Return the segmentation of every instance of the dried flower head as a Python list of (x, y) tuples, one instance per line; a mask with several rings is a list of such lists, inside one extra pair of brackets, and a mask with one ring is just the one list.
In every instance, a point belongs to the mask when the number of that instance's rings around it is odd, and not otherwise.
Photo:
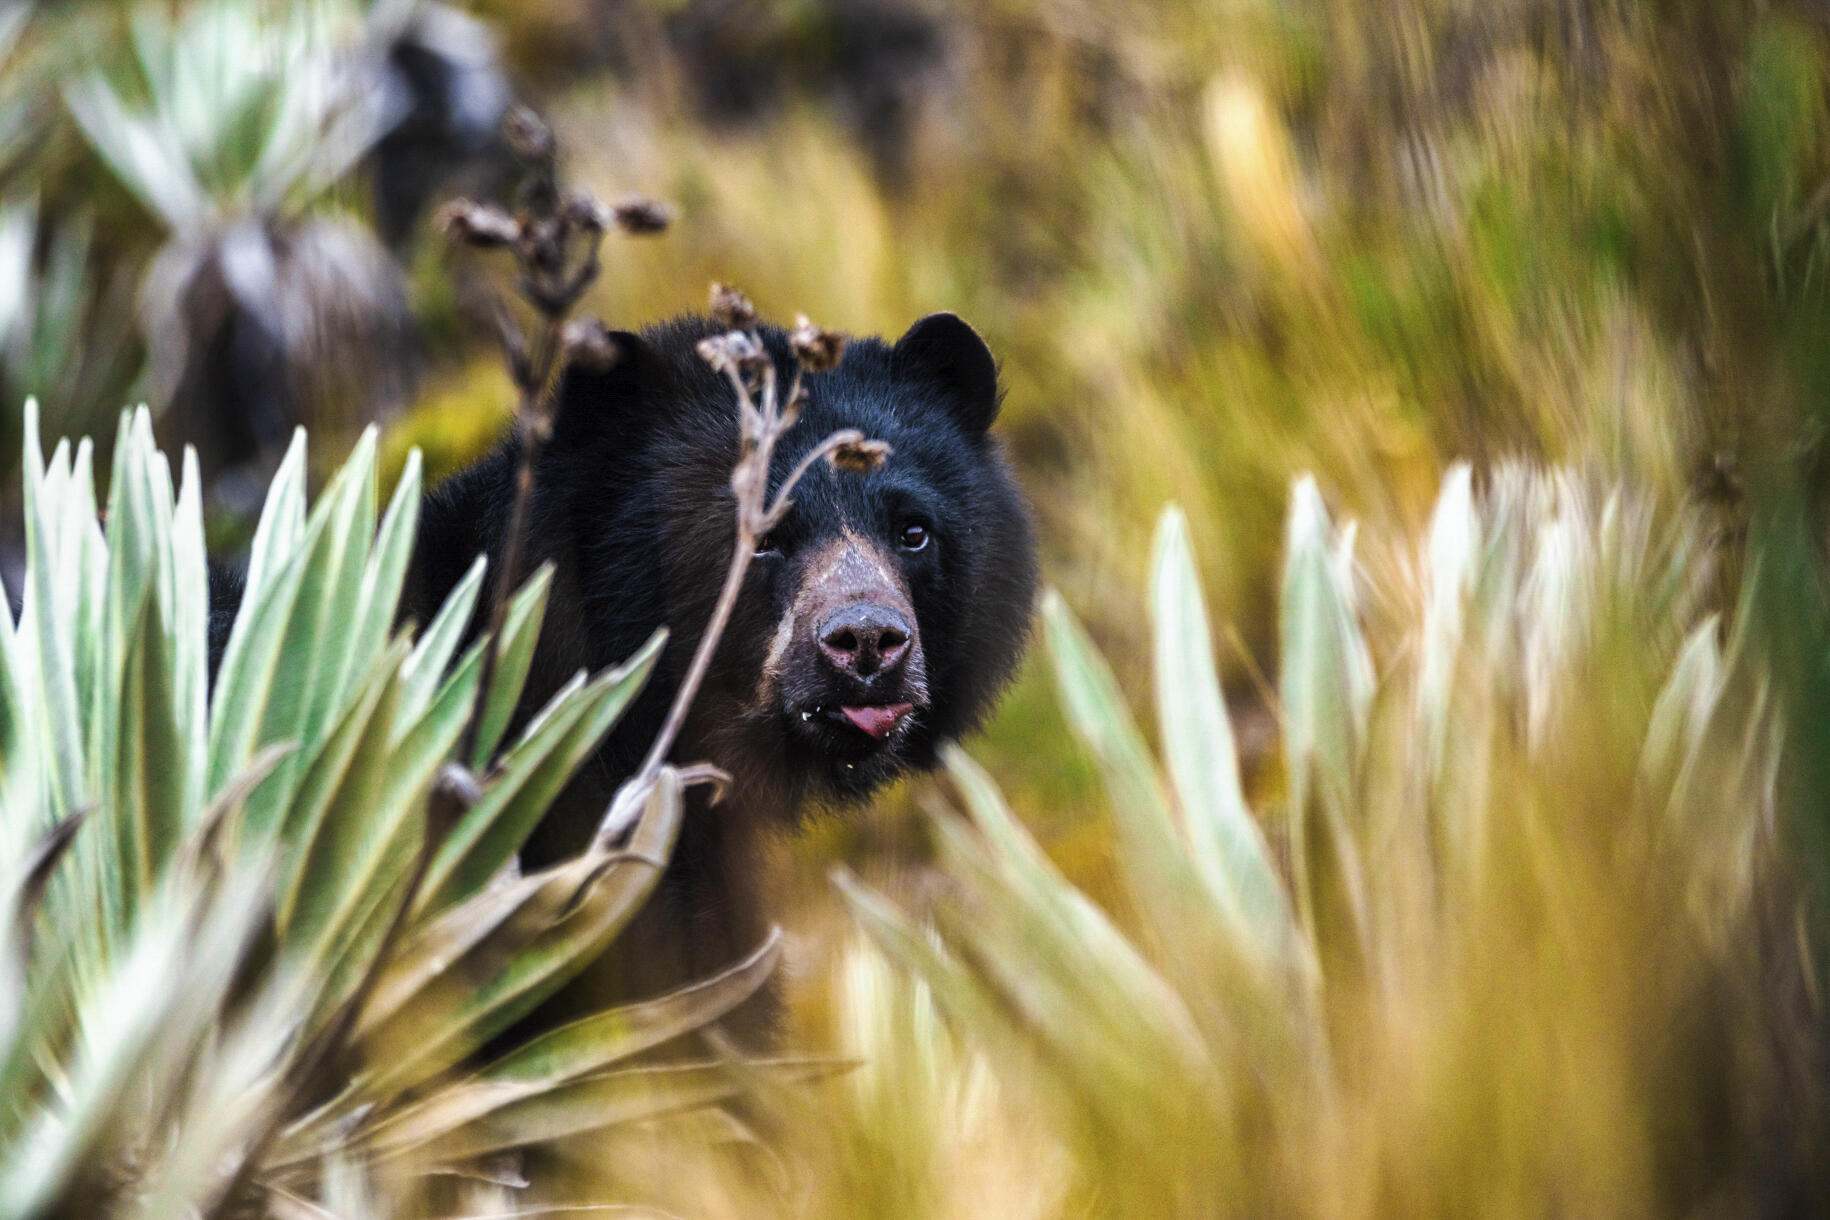
[(593, 196), (584, 191), (576, 191), (567, 197), (564, 207), (565, 218), (573, 227), (586, 232), (601, 233), (615, 220), (611, 210)]
[(611, 368), (620, 356), (620, 350), (604, 325), (595, 318), (581, 317), (567, 323), (562, 333), (562, 340), (568, 358), (587, 368), (602, 371)]
[(435, 217), (435, 225), (451, 239), (481, 248), (495, 248), (513, 244), (520, 237), (521, 229), (516, 219), (500, 209), (460, 198), (441, 207)]
[(805, 314), (797, 316), (795, 326), (789, 336), (790, 345), (803, 369), (812, 373), (828, 372), (839, 364), (843, 356), (846, 340), (843, 334), (818, 327)]
[(671, 211), (657, 201), (640, 197), (631, 197), (614, 204), (612, 215), (616, 223), (627, 235), (651, 235), (664, 231), (672, 221)]
[(827, 458), (832, 467), (837, 471), (854, 474), (866, 474), (881, 468), (891, 454), (891, 446), (884, 441), (871, 439), (847, 440), (833, 447), (828, 453)]
[(517, 158), (527, 162), (545, 161), (551, 159), (555, 150), (555, 141), (550, 127), (534, 110), (522, 103), (511, 108), (504, 120), (503, 133), (511, 151)]
[(746, 330), (754, 326), (758, 319), (757, 311), (748, 297), (738, 289), (721, 282), (714, 282), (711, 286), (709, 297), (709, 312), (715, 323), (729, 330)]
[(712, 336), (700, 341), (696, 349), (701, 358), (719, 372), (736, 372), (746, 377), (758, 371), (768, 358), (762, 348), (748, 334), (734, 329), (724, 334)]

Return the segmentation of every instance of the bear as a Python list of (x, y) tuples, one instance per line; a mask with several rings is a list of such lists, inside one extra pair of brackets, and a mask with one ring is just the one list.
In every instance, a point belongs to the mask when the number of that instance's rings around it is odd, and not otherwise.
[[(792, 510), (758, 546), (728, 628), (674, 750), (673, 762), (711, 761), (733, 777), (727, 797), (714, 809), (695, 791), (668, 869), (631, 924), (557, 1014), (657, 995), (716, 973), (756, 949), (771, 926), (756, 888), (762, 835), (790, 828), (811, 807), (856, 805), (897, 777), (934, 766), (939, 748), (982, 722), (1021, 658), (1029, 632), (1038, 572), (1032, 516), (992, 427), (1003, 400), (996, 361), (977, 331), (951, 312), (924, 316), (895, 342), (853, 337), (834, 368), (806, 375), (802, 415), (774, 452), (771, 487), (831, 431), (851, 428), (891, 446), (887, 463), (867, 474), (817, 464), (794, 489)], [(609, 336), (617, 357), (604, 368), (573, 363), (557, 385), (551, 433), (537, 464), (521, 577), (548, 561), (554, 570), (549, 602), (518, 717), (523, 722), (573, 674), (622, 662), (662, 625), (670, 634), (646, 688), (550, 809), (522, 850), (524, 868), (545, 867), (585, 847), (620, 783), (634, 773), (660, 726), (711, 613), (737, 537), (730, 477), (740, 446), (734, 388), (695, 349), (722, 328), (707, 317), (689, 316)], [(427, 491), (400, 615), (426, 624), (480, 552), (501, 563), (520, 447), (512, 434), (487, 456)], [(785, 386), (795, 367), (785, 331), (765, 324), (755, 329)], [(750, 1035), (769, 1040), (773, 993), (746, 1007)]]

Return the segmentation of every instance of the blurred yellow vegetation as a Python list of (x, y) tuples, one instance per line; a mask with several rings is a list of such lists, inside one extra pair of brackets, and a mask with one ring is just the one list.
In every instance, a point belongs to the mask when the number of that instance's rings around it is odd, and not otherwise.
[[(1791, 875), (1765, 737), (1789, 691), (1708, 650), (1771, 621), (1741, 564), (1754, 504), (1813, 459), (1830, 395), (1825, 31), (1801, 4), (1425, 1), (1006, 3), (936, 5), (958, 54), (910, 129), (907, 172), (888, 183), (834, 112), (798, 95), (753, 121), (707, 130), (668, 80), (568, 85), (553, 104), (574, 171), (607, 196), (638, 189), (673, 201), (680, 221), (658, 242), (620, 248), (593, 305), (620, 326), (699, 307), (707, 280), (738, 282), (770, 313), (892, 336), (923, 312), (950, 307), (981, 328), (1002, 360), (1009, 400), (999, 429), (1039, 514), (1049, 578), (1111, 664), (1124, 705), (1148, 704), (1152, 638), (1139, 596), (1158, 513), (1175, 502), (1209, 603), (1243, 787), (1321, 980), (1308, 1008), (1253, 999), (1227, 953), (1166, 945), (1129, 875), (1140, 868), (1092, 754), (1076, 749), (1043, 656), (1035, 656), (974, 752), (1060, 873), (1043, 890), (1071, 887), (1097, 904), (1189, 1013), (1223, 1100), (1202, 1097), (1132, 1029), (1102, 1029), (1161, 1091), (1076, 1092), (1049, 1038), (1098, 1012), (1024, 1010), (1026, 1037), (1006, 1039), (856, 941), (823, 876), (839, 860), (921, 920), (931, 915), (962, 972), (993, 994), (996, 929), (957, 913), (973, 829), (923, 815), (940, 786), (911, 784), (864, 817), (822, 819), (780, 854), (785, 919), (800, 937), (791, 1001), (798, 1041), (855, 1052), (867, 1065), (811, 1103), (791, 1099), (785, 1197), (744, 1140), (714, 1142), (743, 1169), (693, 1176), (693, 1211), (740, 1215), (783, 1205), (796, 1214), (1736, 1214), (1793, 1198), (1761, 1196), (1763, 1147), (1788, 1165), (1824, 1117), (1793, 1020), (1816, 1021), (1812, 936)], [(1368, 538), (1337, 572), (1372, 658), (1347, 792), (1319, 795), (1291, 736), (1286, 516), (1301, 472)], [(1476, 505), (1520, 559), (1511, 585), (1432, 585)], [(1482, 615), (1488, 635), (1443, 646), (1441, 632)], [(1747, 734), (1681, 713), (1707, 705)], [(1058, 981), (1038, 941), (1035, 975)]]
[(395, 485), (412, 449), (420, 450), (425, 480), (430, 485), (466, 467), (504, 435), (516, 404), (516, 391), (499, 359), (481, 359), (443, 376), (425, 390), (413, 408), (393, 424), (386, 435), (378, 458), (380, 484), (384, 491)]
[[(616, 328), (703, 308), (708, 281), (736, 283), (770, 315), (891, 337), (932, 309), (963, 314), (999, 354), (1008, 395), (997, 431), (1037, 512), (1048, 583), (1035, 649), (985, 732), (864, 812), (817, 812), (766, 861), (784, 925), (788, 1054), (831, 1054), (844, 1064), (729, 1064), (755, 1088), (727, 1112), (638, 1096), (634, 1119), (539, 1152), (449, 1189), (491, 1215), (569, 1201), (672, 1216), (1747, 1215), (1830, 1214), (1830, 617), (1825, 608), (1830, 415), (1830, 21), (1821, 0), (803, 0), (777, 5), (482, 1), (518, 78), (556, 128), (569, 177), (607, 200), (641, 192), (676, 209), (665, 236), (613, 246), (587, 305)], [(33, 107), (66, 105), (63, 64), (90, 68), (127, 11), (90, 5), (55, 38), (0, 17), (0, 49), (23, 88), (0, 98), (0, 160), (44, 181), (7, 183), (15, 313), (4, 361), (71, 401), (121, 378), (125, 346), (78, 379), (85, 317), (126, 305), (116, 291), (83, 305), (80, 272), (145, 246), (146, 129), (94, 118), (90, 143), (126, 150), (111, 178), (70, 131), (36, 139)], [(345, 361), (338, 387), (427, 367), (416, 404), (356, 451), (359, 486), (411, 489), (459, 470), (503, 434), (516, 396), (478, 321), (471, 265), (425, 239), (403, 248), (417, 332), (398, 370)], [(93, 548), (155, 537), (122, 512), (96, 533), (95, 449), (50, 458), (59, 543), (91, 557), (34, 582), (19, 637), (77, 674), (126, 644), (64, 650), (62, 604), (90, 582), (145, 577)], [(212, 124), (209, 80), (165, 80), (238, 183), (294, 173), (294, 158), (254, 157), (269, 101)], [(231, 1147), (241, 1136), (183, 1039), (221, 1050), (212, 1018), (144, 1058)], [(933, 53), (854, 64), (839, 27), (860, 17), (930, 21)], [(187, 665), (202, 675), (203, 550), (150, 559), (183, 607)], [(109, 1101), (135, 1145), (206, 1179), (220, 1157)], [(62, 1100), (63, 1012), (34, 1004), (33, 1102)], [(149, 24), (108, 88), (207, 61), (202, 41), (164, 55)], [(261, 235), (277, 251), (329, 210), (345, 223), (365, 205), (341, 166), (336, 189)], [(148, 415), (130, 424), (152, 530), (172, 525)], [(695, 91), (778, 59), (753, 99), (721, 114)], [(12, 717), (36, 733), (116, 710), (73, 676), (60, 721)], [(333, 1160), (319, 1185), (351, 1215), (382, 1211)], [(881, 128), (851, 73), (877, 72), (905, 110)], [(237, 512), (195, 502), (178, 535), (233, 534)], [(223, 55), (281, 7), (246, 5), (217, 30)], [(352, 538), (370, 529), (354, 482), (329, 495)], [(170, 623), (108, 613), (78, 627), (162, 635)], [(55, 743), (61, 768), (113, 739), (73, 729)], [(116, 1163), (95, 1157), (67, 1175), (118, 1190)], [(303, 457), (281, 479), (286, 503), (303, 514)], [(147, 925), (163, 951), (184, 957), (179, 925)], [(81, 204), (70, 234), (36, 229), (44, 216)], [(207, 994), (227, 1012), (240, 987), (225, 969)], [(328, 417), (313, 452), (342, 456)]]

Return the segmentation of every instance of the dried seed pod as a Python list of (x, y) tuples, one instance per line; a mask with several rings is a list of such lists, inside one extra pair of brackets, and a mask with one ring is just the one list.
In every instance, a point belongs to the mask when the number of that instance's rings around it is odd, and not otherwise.
[(619, 349), (602, 323), (595, 318), (583, 317), (568, 322), (561, 336), (568, 358), (585, 367), (600, 371), (607, 370), (615, 364), (620, 355)]
[(789, 336), (790, 345), (803, 369), (812, 373), (826, 372), (836, 367), (842, 359), (846, 341), (844, 334), (819, 327), (804, 314), (797, 316), (795, 326)]
[(632, 197), (616, 203), (611, 211), (615, 222), (628, 235), (650, 235), (664, 231), (672, 221), (671, 211), (657, 201), (639, 197)]
[(701, 358), (720, 372), (735, 372), (745, 375), (746, 379), (767, 363), (767, 355), (749, 335), (738, 329), (723, 334), (712, 336), (700, 341), (696, 349)]
[(511, 151), (517, 158), (529, 162), (549, 160), (554, 154), (555, 141), (550, 127), (536, 112), (526, 105), (518, 104), (511, 108), (503, 122), (503, 135)]
[(722, 372), (730, 365), (730, 359), (727, 352), (726, 336), (719, 335), (700, 340), (695, 349), (700, 358), (715, 370)]
[(739, 290), (721, 282), (713, 282), (709, 297), (709, 311), (716, 324), (729, 330), (747, 330), (757, 324), (758, 316), (753, 304), (747, 296)]
[(497, 248), (515, 243), (521, 236), (521, 226), (513, 216), (495, 207), (461, 199), (450, 202), (441, 208), (435, 218), (435, 223), (450, 239), (481, 248)]
[(854, 474), (866, 474), (881, 468), (891, 454), (891, 446), (882, 440), (865, 439), (845, 442), (834, 447), (828, 453), (827, 458), (834, 470)]
[(603, 232), (615, 218), (607, 206), (586, 192), (580, 191), (570, 194), (565, 202), (564, 215), (568, 222), (576, 228), (585, 232), (598, 233)]

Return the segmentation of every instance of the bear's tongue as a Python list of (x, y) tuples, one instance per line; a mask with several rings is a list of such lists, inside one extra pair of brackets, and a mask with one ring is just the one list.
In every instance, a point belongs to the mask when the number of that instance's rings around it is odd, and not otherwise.
[(842, 706), (839, 711), (852, 725), (874, 738), (880, 740), (886, 738), (895, 727), (913, 708), (908, 702), (881, 706)]

